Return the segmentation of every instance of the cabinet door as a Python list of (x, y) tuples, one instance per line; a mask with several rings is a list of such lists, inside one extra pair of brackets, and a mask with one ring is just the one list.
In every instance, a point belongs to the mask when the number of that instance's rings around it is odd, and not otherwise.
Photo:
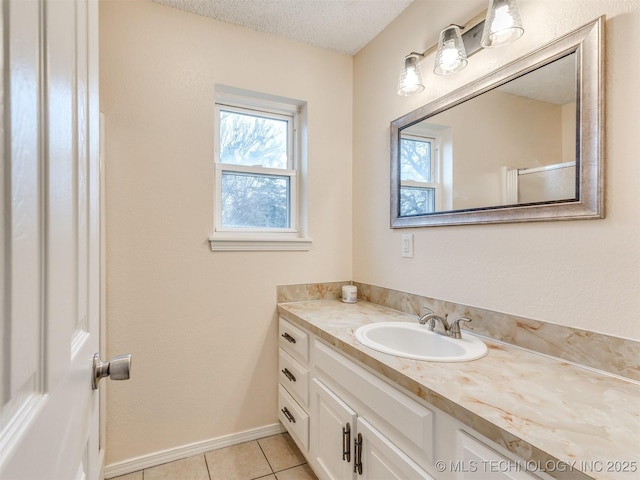
[(361, 444), (359, 448), (361, 452), (356, 460), (362, 464), (362, 470), (359, 476), (362, 480), (404, 480), (408, 479), (415, 480), (434, 480), (434, 478), (426, 472), (365, 420), (359, 417), (357, 428)]
[(540, 478), (526, 471), (527, 464), (525, 460), (513, 460), (503, 456), (484, 443), (460, 430), (458, 433), (459, 441), (459, 446), (462, 454), (457, 457), (463, 459), (458, 464), (458, 480), (536, 480)]
[(351, 409), (321, 382), (314, 378), (311, 389), (312, 394), (311, 409), (311, 447), (312, 462), (317, 470), (319, 477), (325, 480), (345, 480), (353, 477), (353, 437), (355, 430), (356, 412)]

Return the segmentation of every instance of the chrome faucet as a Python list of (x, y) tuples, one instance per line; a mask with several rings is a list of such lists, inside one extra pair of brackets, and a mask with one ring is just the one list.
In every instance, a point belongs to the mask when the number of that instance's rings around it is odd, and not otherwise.
[(425, 323), (430, 331), (435, 331), (436, 321), (440, 322), (446, 335), (448, 336), (450, 328), (447, 319), (447, 314), (443, 317), (430, 311), (419, 317), (418, 322), (424, 325)]
[[(447, 321), (448, 314), (445, 314), (444, 317), (436, 314), (428, 308), (423, 308), (424, 313), (418, 318), (418, 322), (423, 325), (426, 324), (428, 329), (436, 333), (448, 336), (455, 339), (461, 339), (460, 321), (469, 322), (472, 320), (465, 317), (461, 317), (449, 324), (448, 319)], [(437, 320), (441, 323), (444, 333), (435, 330)]]

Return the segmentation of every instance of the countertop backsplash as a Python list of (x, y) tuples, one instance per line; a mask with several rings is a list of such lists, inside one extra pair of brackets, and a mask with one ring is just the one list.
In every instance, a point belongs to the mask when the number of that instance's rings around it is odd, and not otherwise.
[(440, 300), (413, 294), (357, 282), (345, 281), (277, 286), (277, 303), (316, 300), (341, 299), (341, 286), (354, 284), (358, 287), (358, 299), (417, 316), (423, 306), (439, 314), (447, 314), (454, 319), (463, 316), (474, 320), (462, 326), (476, 334), (583, 366), (640, 382), (640, 342), (502, 313)]

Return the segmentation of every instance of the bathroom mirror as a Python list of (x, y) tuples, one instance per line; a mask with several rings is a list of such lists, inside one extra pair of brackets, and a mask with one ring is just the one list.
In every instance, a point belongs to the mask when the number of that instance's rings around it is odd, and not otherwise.
[(602, 80), (603, 68), (603, 38), (604, 16), (593, 22), (450, 94), (426, 105), (396, 120), (391, 123), (391, 228), (448, 225), (603, 218), (603, 104)]

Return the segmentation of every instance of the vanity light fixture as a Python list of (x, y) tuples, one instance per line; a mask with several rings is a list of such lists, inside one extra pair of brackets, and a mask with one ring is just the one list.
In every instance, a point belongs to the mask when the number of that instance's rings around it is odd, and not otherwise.
[(425, 89), (420, 66), (420, 62), (427, 56), (436, 51), (434, 73), (438, 75), (447, 75), (462, 70), (468, 63), (468, 58), (483, 48), (495, 47), (507, 44), (516, 40), (523, 34), (524, 30), (516, 4), (516, 0), (490, 0), (488, 9), (469, 21), (464, 26), (450, 25), (441, 31), (438, 44), (431, 47), (422, 53), (412, 52), (405, 57), (404, 65), (399, 78), (397, 93), (403, 97), (421, 92)]
[(434, 69), (434, 73), (440, 75), (447, 75), (462, 70), (468, 63), (466, 51), (459, 26), (455, 25), (450, 25), (440, 33)]
[(405, 57), (404, 63), (404, 67), (401, 72), (399, 80), (397, 94), (404, 96), (422, 92), (425, 88), (423, 84), (421, 69), (419, 63), (423, 56), (423, 54), (413, 52)]
[(481, 44), (482, 48), (490, 48), (500, 46), (516, 40), (524, 33), (524, 30), (520, 16), (514, 0), (491, 0), (484, 26)]

